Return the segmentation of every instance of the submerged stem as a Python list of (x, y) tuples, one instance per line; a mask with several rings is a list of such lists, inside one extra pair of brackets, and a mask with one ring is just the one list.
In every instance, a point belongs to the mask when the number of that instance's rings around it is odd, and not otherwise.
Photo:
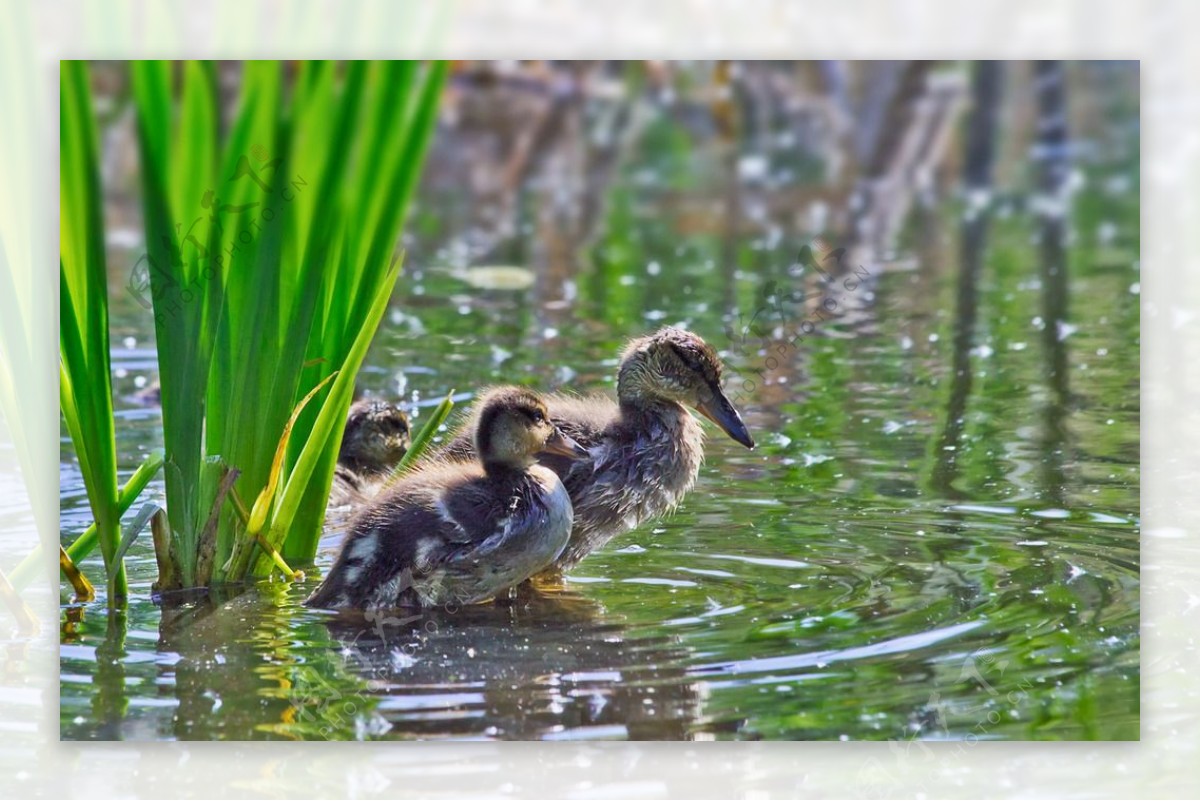
[(75, 601), (92, 601), (95, 597), (95, 589), (88, 580), (80, 571), (71, 559), (66, 550), (60, 545), (59, 563), (61, 571), (75, 591)]

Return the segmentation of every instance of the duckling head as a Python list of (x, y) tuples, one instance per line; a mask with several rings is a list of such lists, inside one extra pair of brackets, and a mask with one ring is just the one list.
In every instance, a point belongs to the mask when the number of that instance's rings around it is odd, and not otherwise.
[(716, 351), (699, 336), (678, 328), (666, 327), (650, 335), (632, 340), (623, 353), (618, 374), (618, 395), (621, 402), (634, 404), (654, 400), (668, 400), (692, 407), (716, 424), (731, 438), (748, 448), (754, 448), (754, 442), (740, 415), (721, 388), (723, 365)]
[(402, 410), (388, 403), (378, 400), (361, 400), (354, 403), (349, 411), (338, 459), (339, 463), (357, 472), (374, 473), (386, 472), (396, 465), (411, 444), (411, 433), (408, 418)]
[(575, 458), (587, 457), (587, 451), (558, 429), (551, 421), (547, 406), (536, 393), (519, 387), (501, 387), (488, 392), (480, 400), (480, 412), (475, 433), (477, 451), (486, 468), (501, 466), (522, 469), (532, 465), (539, 453), (550, 453)]

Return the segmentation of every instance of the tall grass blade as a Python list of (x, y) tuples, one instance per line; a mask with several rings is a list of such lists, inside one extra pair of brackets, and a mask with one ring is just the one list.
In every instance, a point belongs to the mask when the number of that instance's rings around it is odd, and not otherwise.
[(430, 417), (414, 437), (412, 443), (396, 466), (387, 480), (389, 484), (407, 472), (413, 464), (417, 462), (428, 448), (437, 432), (449, 417), (455, 405), (453, 399), (454, 390), (452, 389), (433, 411)]
[[(147, 458), (121, 488), (118, 495), (117, 513), (118, 517), (125, 514), (162, 466), (163, 462), (163, 453), (157, 449), (149, 454)], [(98, 541), (98, 531), (94, 522), (65, 549), (72, 562), (78, 563), (88, 556), (94, 549)], [(43, 552), (40, 545), (18, 565), (11, 574), (12, 583), (19, 589), (24, 587), (37, 567), (42, 564)]]
[(119, 535), (118, 491), (109, 347), (107, 279), (96, 138), (86, 67), (81, 61), (63, 61), (61, 75), (60, 134), (60, 405), (78, 458), (106, 568), (109, 603), (115, 603), (125, 596), (127, 589), (122, 560), (118, 555)]

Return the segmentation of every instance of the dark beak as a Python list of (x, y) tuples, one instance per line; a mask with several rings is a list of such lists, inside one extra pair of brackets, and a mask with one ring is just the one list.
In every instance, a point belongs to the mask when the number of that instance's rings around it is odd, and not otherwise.
[(718, 426), (732, 439), (750, 449), (754, 448), (755, 444), (740, 415), (724, 393), (719, 387), (712, 387), (710, 397), (697, 403), (696, 407), (699, 412)]
[(582, 447), (578, 443), (555, 427), (554, 431), (541, 450), (541, 452), (559, 455), (573, 459), (583, 458), (589, 455), (588, 451)]

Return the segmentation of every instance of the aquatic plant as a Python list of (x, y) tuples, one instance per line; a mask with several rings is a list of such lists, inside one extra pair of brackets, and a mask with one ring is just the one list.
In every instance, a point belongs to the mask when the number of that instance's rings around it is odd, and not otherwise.
[(391, 295), (399, 269), (394, 249), (434, 122), (445, 65), (408, 62), (299, 63), (249, 62), (242, 67), (240, 100), (228, 126), (220, 124), (222, 105), (217, 64), (145, 61), (132, 65), (142, 167), (147, 255), (135, 268), (129, 288), (153, 305), (162, 392), (169, 552), (158, 556), (171, 574), (159, 587), (210, 585), (264, 575), (287, 560), (310, 562), (315, 552), (355, 378)]
[[(108, 595), (111, 603), (127, 595), (126, 576), (119, 551), (121, 515), (137, 494), (130, 491), (123, 506), (118, 482), (109, 347), (107, 272), (96, 139), (86, 68), (82, 62), (62, 62), (60, 108), (60, 403), (63, 418), (75, 449), (94, 520), (85, 541), (87, 550), (99, 543), (106, 567)], [(70, 566), (70, 558), (62, 551), (63, 565)]]
[(453, 398), (454, 391), (452, 388), (447, 395), (433, 410), (429, 418), (413, 438), (411, 444), (393, 470), (389, 477), (389, 482), (405, 474), (420, 458), (429, 447), (438, 430), (447, 420), (455, 405)]

